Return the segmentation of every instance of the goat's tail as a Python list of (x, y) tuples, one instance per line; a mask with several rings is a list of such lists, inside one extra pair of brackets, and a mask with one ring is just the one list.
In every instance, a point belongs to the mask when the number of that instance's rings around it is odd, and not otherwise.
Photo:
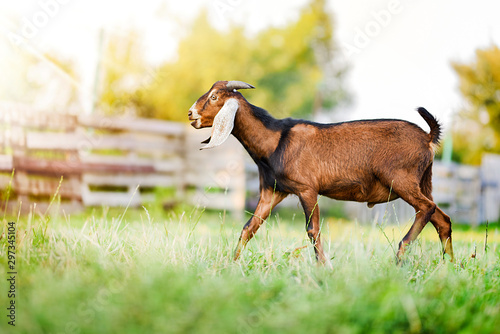
[(430, 128), (430, 135), (432, 143), (437, 144), (435, 145), (439, 144), (439, 142), (441, 134), (441, 126), (440, 124), (435, 117), (428, 112), (425, 108), (421, 107), (420, 106), (417, 110), (421, 116), (422, 116), (429, 126)]

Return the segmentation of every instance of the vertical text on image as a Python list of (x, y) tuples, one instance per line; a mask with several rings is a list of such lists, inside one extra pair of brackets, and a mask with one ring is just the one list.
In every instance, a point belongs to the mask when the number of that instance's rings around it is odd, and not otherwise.
[(7, 244), (8, 242), (7, 257), (7, 274), (8, 290), (7, 295), (8, 299), (7, 314), (8, 324), (15, 327), (16, 315), (16, 280), (17, 276), (16, 265), (16, 226), (15, 222), (9, 222), (8, 225)]

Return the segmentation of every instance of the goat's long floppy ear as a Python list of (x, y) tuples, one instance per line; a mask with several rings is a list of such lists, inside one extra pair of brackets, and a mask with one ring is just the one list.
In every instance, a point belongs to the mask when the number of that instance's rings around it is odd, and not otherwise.
[(229, 89), (237, 89), (235, 90), (242, 89), (251, 89), (255, 88), (255, 87), (247, 83), (240, 81), (228, 81), (227, 85), (225, 86)]
[(207, 145), (200, 148), (202, 149), (206, 149), (215, 147), (220, 145), (228, 138), (231, 133), (234, 126), (234, 121), (236, 113), (239, 107), (239, 104), (237, 100), (233, 98), (229, 98), (225, 103), (219, 111), (215, 117), (213, 122), (212, 129), (212, 134), (209, 141)]

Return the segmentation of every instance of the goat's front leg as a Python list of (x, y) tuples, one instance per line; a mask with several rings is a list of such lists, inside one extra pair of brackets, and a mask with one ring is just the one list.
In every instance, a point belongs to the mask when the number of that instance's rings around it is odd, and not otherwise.
[(300, 194), (299, 197), (302, 206), (304, 210), (306, 221), (306, 230), (309, 237), (314, 247), (316, 258), (319, 262), (324, 263), (329, 263), (324, 253), (321, 241), (320, 234), (320, 213), (317, 198), (318, 194), (313, 191), (308, 191)]
[(259, 228), (262, 224), (267, 218), (270, 214), (273, 208), (283, 200), (287, 195), (283, 193), (277, 192), (274, 189), (261, 187), (260, 198), (254, 213), (252, 216), (244, 226), (242, 231), (236, 248), (234, 254), (234, 260), (237, 260), (248, 241), (253, 237)]

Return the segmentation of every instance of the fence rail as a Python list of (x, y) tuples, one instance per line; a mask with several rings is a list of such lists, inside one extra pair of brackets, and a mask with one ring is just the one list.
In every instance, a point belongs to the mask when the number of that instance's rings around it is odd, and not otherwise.
[[(14, 168), (13, 189), (17, 197), (13, 204), (22, 201), (28, 211), (30, 203), (37, 202), (39, 208), (43, 209), (50, 197), (58, 191), (64, 208), (71, 209), (100, 205), (113, 206), (138, 206), (152, 199), (155, 187), (172, 188), (178, 200), (208, 208), (230, 210), (241, 218), (246, 204), (252, 211), (256, 204), (259, 189), (257, 168), (234, 137), (216, 149), (199, 151), (200, 142), (210, 136), (210, 129), (196, 130), (183, 124), (148, 119), (90, 116), (37, 112), (26, 106), (0, 104), (0, 189), (5, 189), (11, 180), (11, 175)], [(435, 162), (433, 171), (434, 199), (455, 221), (476, 224), (480, 222), (498, 220), (500, 215), (500, 155), (487, 154), (480, 167)], [(415, 214), (412, 208), (400, 199), (368, 209), (365, 204), (346, 202), (344, 207), (348, 216), (361, 222), (370, 222), (383, 220), (404, 222), (410, 220)], [(279, 206), (297, 206), (297, 200), (291, 196)], [(321, 207), (327, 206), (333, 202), (323, 201)]]
[(156, 120), (118, 117), (83, 116), (38, 112), (21, 105), (0, 105), (0, 189), (5, 189), (11, 181), (12, 170), (15, 170), (12, 186), (15, 197), (11, 204), (23, 203), (24, 211), (29, 210), (30, 203), (36, 202), (41, 211), (56, 192), (61, 196), (61, 205), (68, 210), (79, 209), (85, 206), (137, 206), (153, 199), (155, 187), (172, 188), (178, 199), (209, 208), (226, 209), (240, 215), (244, 210), (245, 183), (243, 163), (243, 152), (235, 141), (230, 141), (223, 150), (199, 151), (200, 142), (211, 134), (204, 131), (197, 132), (183, 124)]

